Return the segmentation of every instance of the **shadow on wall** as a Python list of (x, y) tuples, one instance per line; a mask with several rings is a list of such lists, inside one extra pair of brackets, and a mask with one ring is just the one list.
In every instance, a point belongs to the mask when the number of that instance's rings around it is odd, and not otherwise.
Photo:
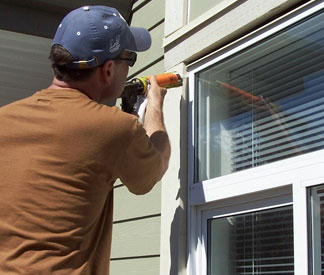
[(179, 206), (176, 210), (174, 216), (171, 226), (170, 243), (170, 256), (171, 258), (170, 275), (178, 275), (182, 273), (180, 272), (185, 272), (187, 259), (186, 254), (186, 226), (185, 211)]
[(188, 101), (186, 100), (188, 92), (188, 87), (186, 90), (186, 98), (182, 97), (180, 103), (180, 168), (178, 177), (180, 182), (180, 187), (177, 194), (175, 200), (179, 201), (179, 205), (175, 211), (171, 225), (170, 240), (170, 251), (171, 263), (169, 275), (175, 275), (186, 274), (186, 268), (188, 256), (187, 253), (187, 219), (186, 214), (187, 196), (188, 168), (187, 170), (188, 146), (188, 139), (187, 122), (188, 120), (187, 111), (190, 106), (188, 106)]

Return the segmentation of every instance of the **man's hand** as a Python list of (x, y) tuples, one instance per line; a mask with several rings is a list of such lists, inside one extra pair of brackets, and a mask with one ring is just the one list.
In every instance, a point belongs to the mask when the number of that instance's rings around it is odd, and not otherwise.
[(158, 85), (155, 76), (151, 76), (150, 79), (150, 84), (148, 92), (147, 90), (147, 95), (148, 101), (151, 101), (155, 106), (155, 104), (157, 105), (156, 107), (162, 108), (164, 99), (167, 92), (167, 90), (166, 89), (159, 86)]

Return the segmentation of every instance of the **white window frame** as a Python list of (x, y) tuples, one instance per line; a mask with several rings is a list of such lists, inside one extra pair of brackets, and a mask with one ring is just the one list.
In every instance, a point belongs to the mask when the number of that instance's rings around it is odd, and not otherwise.
[[(309, 265), (308, 260), (307, 188), (324, 183), (324, 150), (318, 151), (238, 172), (220, 177), (199, 182), (194, 182), (195, 112), (195, 77), (200, 71), (252, 45), (324, 8), (324, 1), (313, 1), (305, 5), (249, 35), (188, 67), (189, 82), (188, 141), (189, 148), (188, 177), (188, 275), (200, 274), (205, 275), (207, 271), (207, 252), (205, 244), (207, 233), (207, 220), (211, 217), (241, 213), (239, 209), (237, 213), (232, 208), (233, 203), (241, 207), (245, 205), (244, 211), (257, 211), (265, 208), (282, 206), (289, 204), (293, 204), (294, 228), (294, 259), (295, 275), (301, 275), (308, 274)], [(266, 197), (266, 205), (259, 205), (255, 203), (260, 195)], [(269, 196), (272, 190), (279, 190), (281, 195)], [(290, 193), (281, 191), (291, 189)]]

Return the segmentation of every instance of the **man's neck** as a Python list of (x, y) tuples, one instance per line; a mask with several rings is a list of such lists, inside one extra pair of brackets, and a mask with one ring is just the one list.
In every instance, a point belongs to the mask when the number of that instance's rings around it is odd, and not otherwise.
[(91, 89), (88, 89), (84, 83), (82, 82), (72, 82), (68, 83), (57, 79), (57, 78), (54, 77), (52, 84), (47, 88), (50, 89), (74, 89), (78, 90), (86, 95), (90, 98), (94, 100), (96, 100), (95, 99), (91, 93)]

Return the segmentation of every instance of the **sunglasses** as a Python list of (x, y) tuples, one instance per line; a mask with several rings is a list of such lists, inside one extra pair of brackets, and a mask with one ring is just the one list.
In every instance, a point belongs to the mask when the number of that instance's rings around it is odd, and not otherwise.
[(127, 52), (129, 53), (129, 57), (127, 58), (125, 58), (118, 56), (112, 60), (121, 60), (126, 61), (126, 62), (130, 67), (134, 66), (135, 63), (137, 59), (137, 53), (133, 52)]

